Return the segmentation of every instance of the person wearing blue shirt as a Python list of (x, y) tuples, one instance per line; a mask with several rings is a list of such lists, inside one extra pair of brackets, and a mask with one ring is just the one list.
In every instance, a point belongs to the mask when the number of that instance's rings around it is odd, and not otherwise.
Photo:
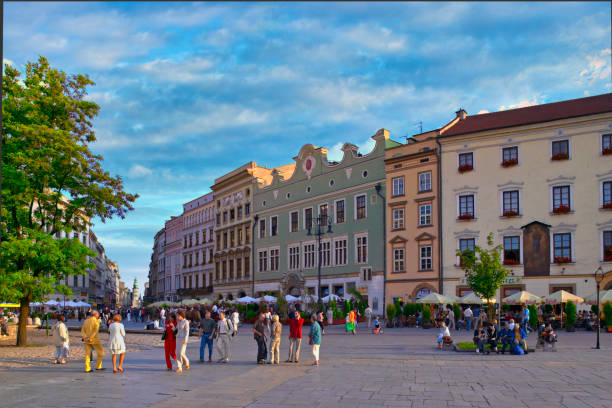
[(314, 315), (313, 316), (310, 333), (310, 338), (312, 346), (312, 352), (314, 359), (314, 364), (312, 365), (319, 366), (319, 350), (321, 342), (321, 328)]
[(498, 337), (501, 343), (501, 353), (504, 354), (507, 346), (510, 351), (511, 346), (513, 343), (513, 331), (511, 330), (510, 329), (508, 324), (506, 324), (505, 327), (500, 330), (499, 335)]
[(526, 335), (525, 331), (521, 328), (519, 326), (515, 325), (515, 329), (513, 335), (513, 339), (514, 345), (516, 345), (522, 348), (525, 354), (527, 354), (528, 350), (526, 342)]
[(525, 305), (524, 308), (522, 316), (521, 327), (525, 332), (527, 332), (529, 331), (529, 310)]

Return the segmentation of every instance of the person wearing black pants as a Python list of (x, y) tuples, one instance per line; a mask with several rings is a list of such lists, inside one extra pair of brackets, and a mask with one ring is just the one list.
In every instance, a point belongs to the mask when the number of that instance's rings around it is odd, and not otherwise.
[(255, 322), (253, 330), (254, 335), (254, 339), (256, 340), (258, 348), (257, 363), (260, 364), (264, 364), (267, 356), (267, 351), (265, 329), (265, 313), (260, 313), (258, 320)]

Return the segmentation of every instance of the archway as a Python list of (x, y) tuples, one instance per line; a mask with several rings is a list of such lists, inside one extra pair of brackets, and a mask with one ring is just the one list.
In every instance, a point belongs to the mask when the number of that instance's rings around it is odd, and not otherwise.
[(436, 292), (436, 288), (430, 284), (424, 283), (416, 286), (412, 293), (411, 298), (413, 302), (419, 299), (428, 295), (428, 294)]

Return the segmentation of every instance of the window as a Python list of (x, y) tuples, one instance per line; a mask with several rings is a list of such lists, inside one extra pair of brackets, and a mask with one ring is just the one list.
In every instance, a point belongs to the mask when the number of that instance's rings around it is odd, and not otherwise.
[(235, 209), (230, 209), (230, 219), (232, 222), (235, 218)]
[(553, 189), (553, 213), (566, 213), (571, 211), (570, 202), (570, 186), (554, 186)]
[(393, 186), (392, 190), (392, 194), (395, 198), (395, 196), (400, 196), (404, 195), (404, 177), (398, 177), (392, 179)]
[(299, 246), (289, 247), (289, 269), (298, 269), (300, 265), (300, 248)]
[(554, 254), (554, 263), (568, 263), (572, 261), (571, 250), (571, 233), (560, 233), (553, 235)]
[(262, 250), (264, 251), (259, 251), (259, 272), (264, 272), (268, 270), (267, 263), (267, 257), (268, 255), (267, 250)]
[(228, 236), (227, 232), (224, 232), (223, 235), (223, 248), (226, 249), (227, 249), (228, 245)]
[(337, 223), (344, 223), (345, 221), (345, 201), (343, 200), (339, 200), (335, 202), (336, 222)]
[(342, 239), (334, 242), (335, 248), (335, 265), (346, 265), (347, 263), (347, 241), (346, 239)]
[(226, 210), (224, 213), (223, 211), (223, 222), (224, 224), (227, 223), (228, 217), (227, 218), (228, 214)]
[(612, 208), (612, 181), (602, 182), (602, 207), (605, 208)]
[(222, 279), (225, 280), (227, 279), (227, 261), (222, 261)]
[(242, 261), (241, 259), (237, 259), (236, 262), (236, 277), (237, 279), (241, 279), (242, 277)]
[(331, 265), (331, 242), (329, 241), (323, 241), (325, 242), (321, 242), (321, 265), (322, 267), (326, 267)]
[(304, 211), (305, 217), (304, 215), (305, 221), (305, 228), (307, 229), (311, 229), (312, 227), (312, 208), (306, 208)]
[(517, 145), (512, 147), (507, 147), (502, 149), (502, 166), (505, 167), (510, 167), (518, 164), (518, 149)]
[(503, 216), (507, 217), (514, 216), (519, 216), (519, 190), (514, 190), (512, 191), (505, 191), (502, 193), (503, 201)]
[(242, 228), (241, 228), (237, 230), (237, 245), (240, 246), (242, 245)]
[(246, 203), (245, 206), (245, 214), (247, 217), (250, 213), (250, 203)]
[(220, 278), (220, 264), (221, 263), (217, 262), (215, 264), (215, 279), (217, 282)]
[(195, 255), (195, 265), (198, 265), (199, 263), (199, 251), (195, 253), (196, 257)]
[(431, 204), (422, 204), (424, 205), (419, 205), (419, 225), (422, 226), (426, 225), (430, 225), (432, 224), (431, 213)]
[(356, 219), (365, 219), (367, 215), (366, 212), (366, 195), (360, 195), (355, 197), (356, 203)]
[(189, 247), (192, 247), (193, 245), (193, 234), (189, 234)]
[(247, 278), (249, 277), (250, 271), (250, 257), (248, 256), (247, 255), (244, 259), (244, 277)]
[(607, 155), (612, 154), (612, 134), (605, 134), (607, 135), (602, 135), (602, 153), (603, 155)]
[(608, 262), (612, 261), (612, 231), (604, 231), (603, 234), (603, 260), (607, 262)]
[(222, 215), (218, 214), (216, 216), (216, 224), (219, 225), (220, 225), (221, 221), (221, 216)]
[(270, 270), (273, 271), (278, 271), (279, 267), (279, 249), (271, 249), (270, 252)]
[(431, 191), (432, 188), (431, 183), (431, 172), (424, 172), (418, 174), (419, 190), (419, 192), (422, 192)]
[(232, 280), (234, 279), (234, 260), (229, 260), (229, 279)]
[(261, 219), (259, 223), (259, 238), (265, 238), (266, 234), (266, 224), (265, 219)]
[(251, 240), (251, 229), (248, 227), (246, 227), (245, 232), (245, 244), (249, 244)]
[[(473, 251), (474, 251), (475, 245), (475, 239), (473, 238), (465, 238), (459, 240), (459, 248), (462, 253), (466, 251), (466, 250)], [(459, 264), (462, 265), (461, 259), (459, 259)]]
[(277, 216), (273, 216), (272, 218), (271, 216), (271, 236), (277, 236), (278, 234), (278, 218)]
[(504, 248), (504, 264), (509, 265), (515, 265), (520, 263), (520, 236), (508, 236), (503, 238)]
[(298, 231), (299, 219), (298, 213), (297, 211), (290, 213), (290, 232), (296, 232)]
[(551, 160), (564, 160), (569, 158), (569, 140), (561, 140), (557, 141), (552, 141), (552, 155)]
[(242, 206), (239, 206), (237, 209), (237, 218), (240, 219), (242, 218), (243, 210)]
[(193, 254), (189, 254), (189, 265), (187, 266), (192, 267), (193, 263)]
[(474, 195), (463, 195), (459, 197), (459, 219), (474, 219)]
[(209, 242), (212, 242), (213, 240), (213, 228), (210, 228), (209, 231)]
[(397, 208), (392, 210), (392, 216), (393, 228), (394, 230), (399, 229), (403, 229), (404, 227), (404, 209), (402, 208)]
[(216, 249), (219, 250), (221, 249), (221, 238), (219, 233), (217, 233), (216, 236)]
[(458, 171), (461, 172), (469, 171), (473, 169), (473, 153), (471, 152), (469, 153), (465, 153), (459, 154), (459, 158)]
[(304, 244), (304, 268), (314, 268), (315, 264), (315, 245), (314, 243), (310, 243), (308, 244)]
[(372, 279), (372, 269), (370, 268), (362, 268), (362, 280), (365, 281), (371, 281)]
[(321, 218), (321, 225), (323, 226), (327, 225), (328, 221), (327, 219), (328, 211), (328, 205), (326, 204), (320, 204), (319, 207), (319, 215)]
[(432, 268), (432, 246), (421, 246), (420, 249), (420, 270), (431, 270)]
[(394, 261), (393, 272), (404, 272), (405, 270), (405, 263), (404, 250), (403, 248), (393, 249), (393, 259)]
[(367, 247), (368, 249), (367, 240), (367, 236), (358, 236), (356, 239), (357, 259), (357, 263), (367, 263), (367, 252), (368, 254)]
[(187, 237), (185, 234), (184, 239), (184, 248), (187, 248), (188, 244), (187, 243)]

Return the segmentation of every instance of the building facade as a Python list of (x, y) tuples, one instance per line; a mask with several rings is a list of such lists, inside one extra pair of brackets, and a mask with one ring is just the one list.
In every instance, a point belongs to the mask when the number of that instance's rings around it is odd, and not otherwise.
[[(342, 147), (343, 157), (341, 162), (330, 162), (327, 158), (327, 149), (308, 144), (301, 148), (293, 166), (273, 171), (271, 179), (254, 187), (254, 209), (257, 220), (254, 237), (255, 249), (255, 292), (280, 291), (281, 295), (291, 294), (296, 296), (318, 292), (318, 266), (321, 262), (321, 296), (333, 293), (342, 297), (353, 288), (367, 298), (375, 313), (382, 311), (384, 284), (384, 264), (383, 260), (385, 233), (383, 218), (385, 186), (385, 148), (399, 144), (390, 141), (388, 131), (381, 129), (373, 137), (376, 146), (370, 153), (362, 155), (356, 146), (347, 143)], [(316, 220), (321, 222), (323, 235), (317, 236)]]
[(165, 222), (166, 240), (166, 245), (164, 249), (165, 257), (165, 279), (164, 300), (177, 301), (178, 297), (177, 290), (181, 288), (182, 270), (183, 225), (183, 217), (182, 216), (173, 216)]
[(562, 288), (583, 298), (595, 292), (594, 272), (600, 267), (607, 273), (602, 287), (612, 286), (612, 155), (612, 93), (598, 96), (487, 114), (468, 116), (464, 110), (457, 112), (458, 122), (438, 138), (442, 148), (442, 200), (444, 293), (460, 296), (469, 292), (456, 250), (472, 248), (476, 245), (487, 247), (487, 235), (492, 232), (495, 245), (503, 246), (503, 260), (510, 273), (500, 290), (503, 298), (519, 290), (526, 290), (542, 297)]
[(165, 237), (165, 228), (161, 228), (155, 235), (153, 249), (149, 266), (149, 286), (145, 293), (145, 300), (154, 302), (165, 298), (165, 246), (166, 242)]
[(209, 193), (183, 205), (183, 227), (181, 288), (178, 292), (182, 298), (192, 298), (212, 295), (213, 281), (214, 246), (214, 223), (215, 215), (213, 193)]

